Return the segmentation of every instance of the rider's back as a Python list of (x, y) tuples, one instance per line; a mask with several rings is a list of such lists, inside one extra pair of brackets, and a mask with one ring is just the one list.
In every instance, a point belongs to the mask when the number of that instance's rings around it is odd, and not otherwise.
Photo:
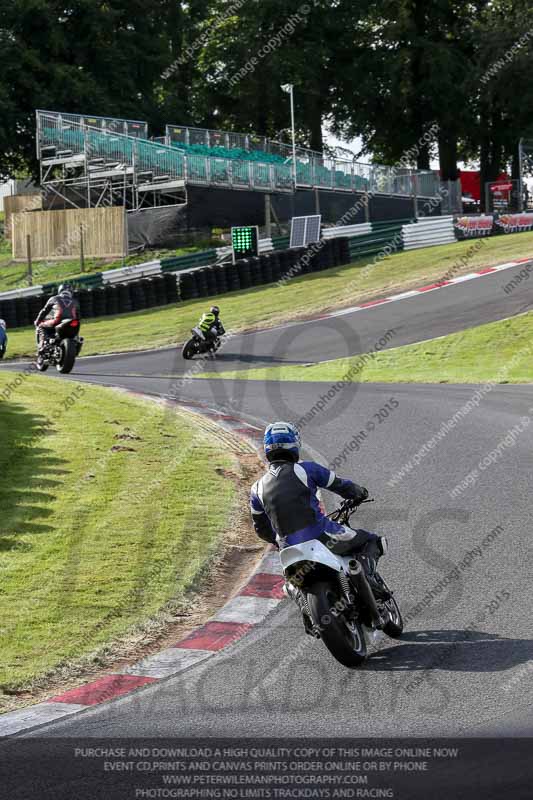
[(281, 547), (312, 539), (329, 529), (332, 524), (322, 512), (317, 495), (317, 488), (327, 488), (336, 476), (329, 469), (315, 462), (310, 461), (293, 463), (285, 460), (271, 461), (268, 471), (252, 488), (252, 508), (256, 514), (261, 512), (265, 513), (278, 537)]

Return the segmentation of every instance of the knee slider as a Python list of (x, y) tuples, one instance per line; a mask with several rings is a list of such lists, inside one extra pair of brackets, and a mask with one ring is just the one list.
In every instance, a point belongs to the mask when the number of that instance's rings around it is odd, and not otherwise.
[(379, 548), (382, 556), (386, 555), (386, 554), (388, 550), (388, 542), (386, 537), (381, 535), (378, 539)]

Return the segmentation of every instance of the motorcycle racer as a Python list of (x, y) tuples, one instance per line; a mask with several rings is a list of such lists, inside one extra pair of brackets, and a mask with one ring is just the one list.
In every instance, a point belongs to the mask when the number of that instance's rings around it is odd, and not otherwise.
[(218, 306), (212, 306), (208, 312), (204, 312), (196, 328), (200, 330), (208, 344), (213, 345), (217, 338), (222, 336), (225, 334), (225, 330), (219, 317), (220, 313), (220, 310)]
[(58, 290), (58, 294), (50, 298), (41, 310), (34, 322), (37, 332), (39, 351), (43, 349), (46, 344), (47, 339), (53, 338), (55, 328), (65, 319), (69, 318), (79, 320), (79, 310), (77, 301), (74, 299), (72, 289), (69, 284), (61, 284)]
[(337, 555), (357, 554), (364, 567), (367, 578), (373, 589), (377, 589), (372, 578), (379, 559), (387, 550), (384, 538), (364, 530), (355, 530), (331, 520), (323, 513), (317, 495), (318, 489), (326, 489), (358, 503), (368, 498), (368, 490), (351, 481), (337, 477), (334, 472), (316, 462), (299, 460), (301, 443), (298, 431), (291, 423), (277, 422), (266, 427), (264, 438), (264, 450), (270, 467), (265, 475), (254, 484), (251, 491), (251, 511), (253, 524), (257, 535), (263, 540), (273, 544), (281, 549), (317, 538)]

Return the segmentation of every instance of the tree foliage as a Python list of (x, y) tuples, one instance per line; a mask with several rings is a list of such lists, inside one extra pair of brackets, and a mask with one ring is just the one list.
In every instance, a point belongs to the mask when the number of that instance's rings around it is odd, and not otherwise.
[[(34, 164), (34, 109), (40, 108), (147, 119), (153, 133), (160, 133), (166, 122), (242, 130), (289, 139), (289, 97), (279, 88), (286, 83), (294, 83), (298, 142), (320, 150), (323, 124), (327, 119), (339, 135), (361, 138), (368, 157), (394, 164), (409, 154), (418, 167), (428, 169), (433, 158), (439, 156), (443, 178), (455, 178), (458, 159), (480, 160), (484, 180), (493, 178), (510, 162), (515, 172), (519, 137), (533, 137), (533, 88), (529, 78), (533, 68), (533, 9), (529, 0), (353, 0), (192, 0), (127, 0), (4, 0), (0, 8), (0, 40), (3, 58), (0, 86), (0, 174)], [(435, 132), (434, 140), (427, 143), (427, 131)]]

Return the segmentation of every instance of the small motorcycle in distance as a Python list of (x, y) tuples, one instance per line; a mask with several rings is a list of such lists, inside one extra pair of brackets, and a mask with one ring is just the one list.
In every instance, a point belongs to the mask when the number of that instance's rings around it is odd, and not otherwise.
[[(38, 351), (36, 362), (37, 371), (45, 372), (51, 365), (55, 365), (57, 370), (61, 373), (66, 374), (71, 372), (74, 366), (76, 358), (79, 354), (83, 344), (83, 338), (79, 336), (80, 323), (79, 319), (64, 319), (54, 330), (54, 337), (47, 340), (43, 348)], [(37, 339), (39, 335), (37, 330)]]
[(0, 361), (4, 357), (7, 347), (8, 339), (6, 330), (7, 328), (5, 321), (2, 319), (0, 319)]
[(218, 337), (213, 341), (208, 342), (200, 328), (196, 327), (191, 329), (192, 337), (184, 344), (182, 351), (182, 355), (184, 359), (188, 360), (192, 359), (195, 355), (205, 354), (214, 355), (221, 345), (221, 338)]
[[(365, 629), (372, 631), (376, 612), (386, 621), (382, 629), (390, 638), (399, 638), (403, 632), (403, 620), (397, 603), (382, 577), (375, 570), (371, 586), (367, 581), (361, 581), (363, 567), (356, 554), (345, 556), (335, 555), (321, 540), (315, 539), (282, 549), (280, 557), (286, 582), (285, 590), (289, 597), (296, 602), (303, 616), (306, 632), (323, 642), (335, 659), (345, 666), (352, 668), (361, 665), (367, 657)], [(358, 504), (351, 500), (345, 500), (330, 517), (341, 524), (348, 525), (351, 515), (357, 510)], [(362, 502), (373, 502), (369, 499)]]

